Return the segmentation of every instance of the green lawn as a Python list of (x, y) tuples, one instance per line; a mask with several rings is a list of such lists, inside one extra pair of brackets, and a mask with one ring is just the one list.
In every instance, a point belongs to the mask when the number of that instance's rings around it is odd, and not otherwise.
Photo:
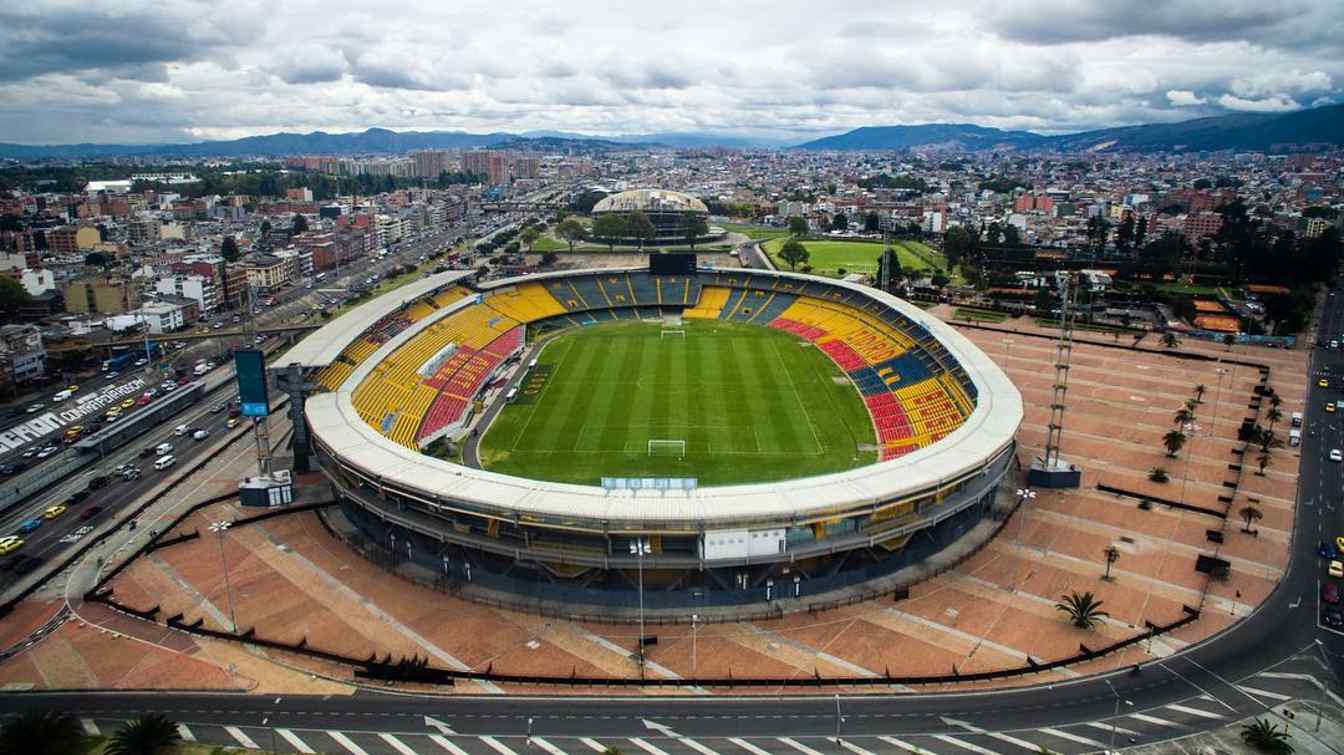
[[(601, 477), (696, 477), (702, 485), (771, 481), (838, 471), (875, 462), (875, 452), (858, 450), (858, 445), (876, 443), (867, 410), (853, 384), (832, 379), (843, 375), (824, 353), (791, 334), (758, 326), (714, 321), (686, 321), (684, 336), (663, 335), (660, 323), (617, 322), (563, 332), (547, 345), (518, 399), (497, 416), (483, 439), (479, 453), (485, 468), (502, 473), (563, 482), (598, 484)], [(685, 458), (671, 448), (650, 456), (649, 439), (685, 441)]]
[(740, 233), (753, 240), (780, 238), (788, 235), (788, 229), (737, 223), (716, 223), (726, 231)]
[[(876, 272), (878, 259), (884, 248), (881, 243), (852, 241), (804, 240), (803, 244), (810, 254), (809, 262), (815, 274), (838, 277), (840, 268), (849, 273), (872, 274)], [(925, 270), (935, 266), (905, 245), (912, 242), (899, 242), (894, 245), (903, 268), (907, 270)], [(778, 257), (778, 253), (786, 238), (776, 238), (765, 243), (763, 247), (779, 269), (789, 270), (789, 265)]]
[(568, 242), (547, 235), (543, 235), (537, 239), (532, 248), (533, 253), (558, 252), (568, 252), (569, 248)]
[(954, 311), (953, 320), (972, 321), (982, 321), (996, 323), (1000, 323), (1006, 321), (1009, 316), (1005, 313), (989, 310), (983, 310), (972, 308), (967, 308), (959, 307)]

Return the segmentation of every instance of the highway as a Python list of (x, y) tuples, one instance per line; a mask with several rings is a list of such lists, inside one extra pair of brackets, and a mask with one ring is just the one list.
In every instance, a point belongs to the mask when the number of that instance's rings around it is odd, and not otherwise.
[[(1324, 412), (1325, 401), (1344, 398), (1344, 351), (1315, 350), (1307, 403), (1298, 500), (1288, 569), (1277, 589), (1251, 615), (1212, 639), (1143, 667), (1053, 684), (1006, 690), (934, 694), (896, 688), (874, 696), (836, 696), (823, 687), (812, 696), (707, 694), (691, 688), (676, 696), (641, 696), (617, 690), (572, 696), (561, 686), (550, 696), (502, 696), (485, 692), (443, 697), (361, 691), (352, 696), (314, 696), (128, 692), (0, 694), (5, 709), (52, 708), (76, 712), (91, 730), (103, 730), (139, 712), (158, 711), (182, 723), (192, 738), (209, 744), (276, 747), (285, 751), (390, 754), (445, 752), (490, 755), (594, 752), (608, 746), (659, 755), (849, 752), (1009, 753), (1020, 754), (1042, 747), (1061, 753), (1091, 752), (1165, 740), (1259, 715), (1283, 724), (1270, 708), (1289, 698), (1316, 698), (1344, 691), (1344, 635), (1320, 624), (1320, 586), (1326, 578), (1324, 562), (1314, 553), (1318, 541), (1344, 533), (1344, 514), (1339, 503), (1344, 484), (1344, 464), (1327, 461), (1331, 448), (1344, 448), (1344, 414)], [(1321, 308), (1320, 331), (1325, 336), (1344, 333), (1344, 294), (1336, 293)], [(1320, 742), (1321, 751), (1344, 753), (1344, 743)], [(1329, 370), (1330, 387), (1316, 386), (1316, 376)]]

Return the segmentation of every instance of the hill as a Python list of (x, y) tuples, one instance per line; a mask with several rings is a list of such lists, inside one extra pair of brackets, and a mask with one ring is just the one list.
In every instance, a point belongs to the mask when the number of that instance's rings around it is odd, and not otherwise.
[(1046, 136), (1023, 131), (1008, 131), (965, 124), (931, 124), (911, 126), (867, 127), (797, 145), (800, 150), (869, 150), (906, 149), (919, 146), (944, 145), (971, 150), (1002, 148), (1031, 149), (1131, 151), (1274, 150), (1311, 145), (1344, 145), (1344, 105), (1331, 105), (1284, 114), (1239, 113), (1166, 124), (1151, 124), (1094, 130), (1080, 133)]

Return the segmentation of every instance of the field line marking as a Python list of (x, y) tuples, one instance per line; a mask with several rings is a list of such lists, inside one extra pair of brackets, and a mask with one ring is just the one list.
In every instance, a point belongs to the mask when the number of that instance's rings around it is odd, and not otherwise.
[[(559, 362), (555, 363), (547, 377), (540, 395), (531, 403), (527, 420), (523, 425), (510, 448), (510, 453), (518, 451), (518, 445), (522, 438), (526, 436), (532, 422), (536, 415), (537, 408), (541, 405), (556, 375), (561, 369), (569, 356), (572, 349), (572, 341), (567, 341), (565, 351)], [(543, 345), (535, 358), (539, 361), (541, 357), (556, 341), (550, 341)]]
[(801, 397), (791, 372), (784, 362), (778, 346), (778, 340), (772, 339), (771, 344), (777, 363), (786, 376), (799, 407), (807, 420), (809, 428), (814, 440), (817, 455), (823, 454), (825, 450), (821, 442), (812, 417)]

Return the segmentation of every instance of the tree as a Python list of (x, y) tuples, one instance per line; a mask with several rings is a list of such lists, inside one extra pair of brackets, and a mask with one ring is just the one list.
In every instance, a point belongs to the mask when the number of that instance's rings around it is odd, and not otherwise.
[(808, 262), (810, 258), (810, 254), (804, 245), (795, 239), (790, 239), (783, 244), (779, 252), (780, 258), (790, 264), (791, 270), (796, 270), (798, 265)]
[(6, 721), (0, 731), (0, 755), (66, 755), (70, 753), (83, 751), (84, 733), (78, 721), (71, 716), (53, 711), (44, 712), (31, 710)]
[(1182, 426), (1194, 420), (1194, 415), (1188, 408), (1184, 407), (1178, 409), (1174, 416), (1174, 421), (1178, 426)]
[(793, 216), (788, 219), (788, 226), (790, 234), (795, 237), (802, 237), (808, 233), (808, 224), (805, 218), (798, 216)]
[(875, 233), (880, 231), (880, 218), (877, 212), (870, 212), (865, 215), (864, 222), (864, 231), (870, 233)]
[(114, 735), (104, 751), (105, 755), (158, 755), (181, 740), (176, 724), (160, 714), (144, 714), (122, 726)]
[(1194, 389), (1195, 396), (1198, 403), (1202, 403), (1202, 398), (1206, 391), (1206, 386), (1203, 384), (1197, 384)]
[(30, 304), (32, 300), (31, 296), (19, 281), (5, 276), (0, 276), (0, 309), (13, 313), (19, 308)]
[(1118, 561), (1121, 555), (1119, 549), (1114, 545), (1109, 545), (1104, 550), (1104, 554), (1106, 565), (1106, 571), (1103, 579), (1109, 582), (1112, 564)]
[(623, 217), (613, 214), (600, 214), (593, 220), (592, 231), (593, 236), (606, 242), (610, 251), (614, 250), (614, 244), (619, 240), (627, 235), (627, 226)]
[(1147, 216), (1140, 216), (1137, 223), (1134, 233), (1134, 246), (1137, 248), (1142, 248), (1146, 239), (1148, 228), (1148, 223)]
[(264, 238), (268, 238), (272, 231), (272, 225), (268, 219), (262, 221), (260, 228), (260, 235)]
[(1179, 338), (1172, 332), (1168, 331), (1163, 334), (1161, 342), (1164, 347), (1169, 349), (1176, 348), (1180, 343)]
[(231, 262), (235, 261), (239, 258), (240, 254), (236, 239), (230, 235), (226, 235), (221, 244), (221, 256), (227, 261)]
[(1244, 743), (1258, 751), (1275, 755), (1290, 755), (1295, 751), (1288, 739), (1289, 735), (1286, 726), (1281, 730), (1275, 725), (1264, 719), (1257, 719), (1252, 723), (1243, 725), (1241, 729), (1241, 737)]
[(878, 269), (876, 278), (880, 288), (884, 280), (890, 285), (894, 285), (906, 276), (899, 259), (899, 254), (888, 245), (878, 259)]
[(307, 232), (309, 227), (306, 218), (300, 213), (295, 213), (292, 220), (291, 231), (291, 235)]
[(1267, 452), (1262, 452), (1257, 459), (1258, 470), (1257, 473), (1258, 476), (1265, 476), (1265, 471), (1270, 465), (1272, 460), (1270, 454)]
[(638, 209), (630, 213), (626, 221), (627, 235), (639, 240), (639, 248), (643, 251), (646, 241), (654, 240), (656, 232), (655, 226), (646, 214)]
[(1015, 225), (1009, 224), (1002, 227), (1002, 242), (1004, 246), (1012, 248), (1020, 247), (1022, 243), (1019, 229)]
[(84, 265), (94, 267), (100, 267), (105, 268), (111, 264), (111, 260), (108, 255), (101, 252), (94, 252), (87, 255), (84, 260)]
[(534, 227), (529, 226), (522, 231), (519, 238), (522, 244), (526, 246), (529, 253), (533, 252), (533, 246), (540, 237), (542, 233)]
[(1222, 339), (1227, 351), (1231, 351), (1232, 347), (1236, 342), (1236, 335), (1229, 333), (1224, 335)]
[(1271, 430), (1277, 422), (1281, 420), (1283, 416), (1281, 410), (1276, 407), (1271, 407), (1265, 416), (1269, 421), (1269, 426)]
[(1167, 451), (1167, 455), (1174, 458), (1185, 444), (1186, 440), (1185, 434), (1179, 430), (1171, 430), (1164, 435), (1162, 442)]
[(1151, 468), (1148, 475), (1148, 479), (1157, 483), (1165, 483), (1170, 479), (1167, 471), (1165, 468), (1156, 466)]
[(1135, 221), (1132, 215), (1126, 215), (1117, 228), (1116, 235), (1116, 246), (1118, 252), (1125, 253), (1130, 249), (1134, 241), (1135, 229)]
[(586, 240), (587, 236), (587, 230), (581, 222), (574, 218), (565, 218), (556, 228), (557, 235), (568, 243), (570, 253), (574, 251), (574, 244), (578, 241)]
[(1086, 233), (1092, 245), (1094, 252), (1099, 253), (1103, 251), (1109, 235), (1110, 223), (1106, 219), (1099, 216), (1094, 216), (1088, 219), (1086, 227)]
[(844, 231), (848, 229), (848, 219), (846, 215), (842, 213), (838, 213), (832, 217), (830, 226), (832, 231)]
[(1067, 613), (1071, 622), (1075, 626), (1082, 629), (1091, 629), (1104, 619), (1110, 617), (1107, 612), (1100, 610), (1104, 601), (1097, 601), (1091, 591), (1083, 593), (1071, 592), (1061, 598), (1061, 602), (1056, 604), (1056, 609)]
[(697, 240), (709, 234), (709, 227), (704, 217), (697, 214), (693, 214), (687, 216), (683, 225), (683, 231), (685, 239), (693, 252)]

